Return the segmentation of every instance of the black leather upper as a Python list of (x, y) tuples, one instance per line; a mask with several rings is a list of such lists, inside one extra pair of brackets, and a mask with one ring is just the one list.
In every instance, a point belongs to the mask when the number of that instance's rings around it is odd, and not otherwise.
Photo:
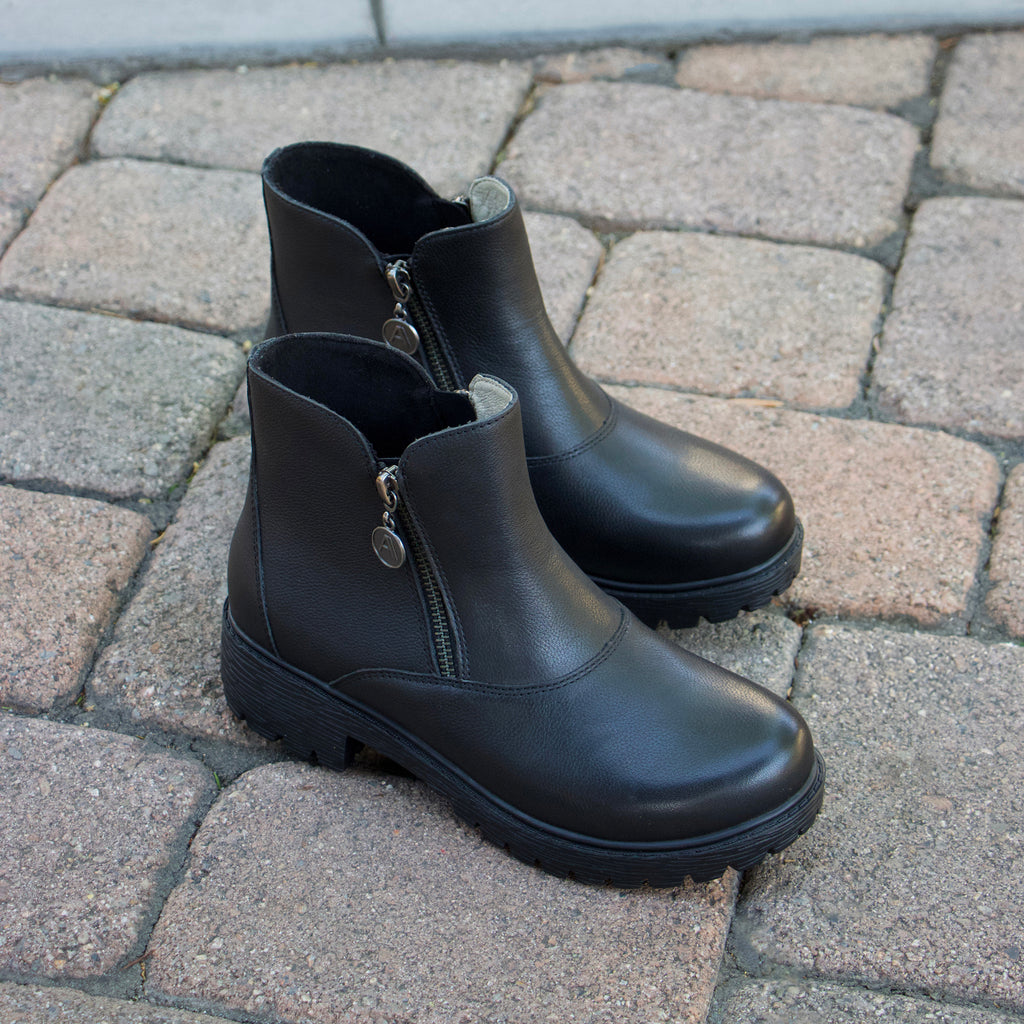
[(377, 339), (395, 304), (382, 272), (390, 256), (407, 255), (414, 286), (459, 387), (478, 373), (491, 373), (513, 384), (520, 396), (530, 475), (543, 516), (554, 534), (587, 574), (613, 584), (681, 586), (750, 572), (780, 553), (795, 533), (796, 518), (791, 498), (778, 478), (749, 460), (635, 412), (613, 400), (572, 362), (546, 316), (520, 211), (513, 194), (506, 210), (475, 224), (463, 204), (441, 200), (416, 174), (397, 161), (358, 147), (326, 143), (303, 143), (274, 152), (264, 164), (264, 188), (272, 239), (276, 313), (272, 329), (345, 331)]
[[(589, 836), (633, 842), (677, 841), (729, 829), (776, 809), (801, 789), (813, 772), (814, 754), (808, 729), (792, 706), (752, 683), (685, 652), (648, 629), (586, 577), (550, 535), (534, 501), (524, 458), (520, 410), (510, 389), (506, 408), (480, 416), (468, 396), (437, 391), (413, 360), (379, 343), (344, 337), (301, 335), (268, 342), (253, 352), (248, 366), (253, 428), (253, 478), (229, 558), (229, 601), (233, 620), (244, 633), (288, 664), (333, 685), (337, 691), (415, 736), (501, 800), (554, 827)], [(415, 526), (448, 610), (457, 647), (456, 670), (447, 677), (438, 672), (423, 587), (411, 558), (398, 570), (383, 566), (371, 550), (370, 533), (381, 520), (382, 504), (373, 482), (381, 466), (397, 459), (400, 500)]]

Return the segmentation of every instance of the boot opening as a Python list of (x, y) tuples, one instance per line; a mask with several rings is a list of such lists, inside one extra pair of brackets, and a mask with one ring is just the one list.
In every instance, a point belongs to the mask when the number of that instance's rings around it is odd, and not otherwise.
[(339, 144), (310, 142), (290, 146), (275, 152), (264, 165), (264, 178), (268, 186), (283, 198), (346, 222), (363, 234), (383, 254), (408, 255), (420, 237), (430, 232), (469, 223), (469, 214), (465, 206), (442, 199), (419, 177), (392, 158), (358, 147)]
[[(284, 387), (323, 406), (345, 419), (364, 434), (380, 457), (399, 456), (413, 441), (444, 429), (477, 421), (478, 409), (468, 393), (439, 391), (415, 364), (375, 342), (338, 335), (294, 335), (266, 343), (252, 356), (252, 369)], [(493, 397), (483, 400), (493, 404), (501, 400)]]

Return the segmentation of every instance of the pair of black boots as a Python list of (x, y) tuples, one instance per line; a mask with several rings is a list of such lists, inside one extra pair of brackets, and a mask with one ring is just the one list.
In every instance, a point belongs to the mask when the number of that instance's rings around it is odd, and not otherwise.
[(516, 197), (500, 179), (481, 177), (457, 200), (442, 200), (404, 164), (358, 147), (306, 142), (273, 153), (263, 168), (271, 236), (273, 295), (268, 337), (248, 362), (253, 458), (248, 495), (231, 545), (221, 669), (229, 706), (257, 730), (320, 764), (344, 768), (363, 743), (383, 752), (444, 793), (460, 815), (527, 863), (594, 883), (670, 885), (748, 866), (790, 843), (811, 824), (821, 804), (824, 770), (805, 723), (786, 701), (673, 645), (643, 624), (720, 620), (765, 603), (789, 584), (799, 568), (801, 530), (786, 489), (766, 470), (732, 453), (622, 407), (574, 366), (546, 318)]

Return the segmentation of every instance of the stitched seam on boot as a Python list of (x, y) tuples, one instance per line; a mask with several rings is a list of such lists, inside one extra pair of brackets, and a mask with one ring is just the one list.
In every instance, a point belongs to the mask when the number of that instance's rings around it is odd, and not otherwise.
[[(549, 682), (536, 684), (495, 684), (437, 676), (426, 679), (430, 684), (460, 690), (467, 690), (500, 697), (530, 696), (550, 692), (572, 684), (590, 674), (617, 650), (628, 632), (631, 618), (624, 609), (620, 616), (620, 622), (614, 633), (598, 652), (582, 665), (565, 676)], [(393, 671), (366, 669), (356, 671), (332, 681), (327, 685), (342, 692), (346, 682), (352, 678), (366, 674), (396, 682), (408, 682), (413, 674), (401, 674)]]
[(613, 430), (618, 418), (618, 404), (613, 401), (609, 415), (599, 428), (587, 438), (573, 447), (555, 455), (527, 457), (528, 466), (532, 467), (548, 465), (570, 460), (598, 445)]

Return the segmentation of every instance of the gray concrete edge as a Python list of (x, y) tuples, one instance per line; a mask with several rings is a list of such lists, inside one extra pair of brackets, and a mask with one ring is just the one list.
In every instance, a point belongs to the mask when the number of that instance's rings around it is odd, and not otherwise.
[(717, 26), (698, 21), (576, 31), (502, 33), (463, 39), (441, 37), (380, 44), (360, 39), (321, 39), (296, 42), (229, 45), (153, 47), (139, 50), (24, 52), (0, 48), (0, 81), (16, 81), (40, 75), (80, 75), (102, 84), (145, 71), (275, 65), (298, 60), (320, 62), (382, 60), (388, 58), (444, 59), (449, 58), (490, 60), (613, 46), (626, 46), (667, 51), (699, 44), (783, 39), (797, 41), (820, 35), (853, 35), (880, 32), (891, 34), (919, 31), (935, 35), (957, 35), (970, 32), (1024, 28), (1024, 8), (1021, 13), (1006, 12), (960, 20), (917, 16), (861, 17), (850, 15), (817, 18), (745, 20)]

